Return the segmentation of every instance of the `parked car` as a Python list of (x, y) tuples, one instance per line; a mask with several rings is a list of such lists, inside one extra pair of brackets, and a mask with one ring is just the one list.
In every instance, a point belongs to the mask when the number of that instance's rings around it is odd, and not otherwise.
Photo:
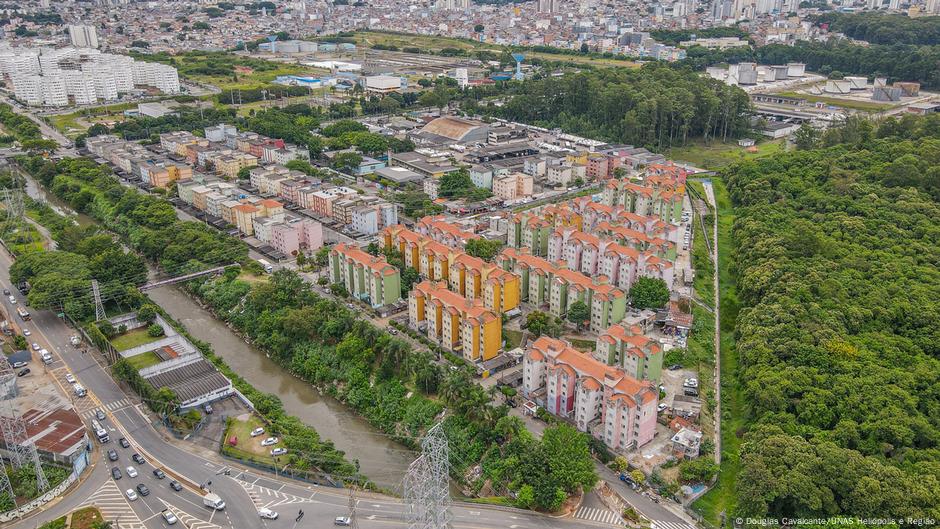
[(133, 466), (127, 466), (126, 470), (128, 477), (129, 477), (133, 478), (138, 476), (138, 472), (137, 471)]
[(682, 366), (678, 364), (674, 364), (670, 366), (667, 369), (673, 371), (678, 370), (682, 368)]
[(263, 434), (265, 432), (264, 428), (260, 427), (258, 427), (251, 431), (250, 434), (251, 437), (256, 437)]
[(108, 459), (111, 461), (116, 461), (118, 460), (118, 456), (117, 452), (113, 449), (109, 449), (107, 453)]
[(150, 494), (150, 489), (143, 484), (138, 484), (136, 488), (138, 493), (142, 496), (146, 496)]
[(154, 469), (152, 473), (158, 479), (163, 479), (167, 476), (166, 475), (161, 469)]
[(261, 446), (270, 446), (278, 443), (279, 441), (278, 437), (269, 437), (261, 441)]
[(697, 388), (698, 386), (698, 380), (695, 378), (686, 378), (683, 383), (683, 386), (689, 388)]
[(121, 470), (117, 467), (112, 467), (111, 471), (112, 477), (115, 480), (120, 480), (122, 477)]
[(206, 414), (211, 414), (213, 413), (213, 409), (211, 405), (207, 403), (205, 404), (204, 404), (203, 408)]
[(175, 480), (171, 480), (169, 483), (170, 488), (174, 489), (173, 490), (178, 492), (182, 490), (182, 486), (179, 482)]
[(286, 454), (289, 451), (285, 448), (276, 448), (272, 450), (271, 450), (270, 454), (273, 456), (278, 456)]
[(123, 437), (119, 439), (119, 443), (122, 448), (128, 448), (130, 445), (130, 443)]
[(138, 454), (136, 453), (132, 455), (132, 460), (140, 465), (141, 465), (145, 464), (145, 460)]
[(70, 384), (73, 384), (77, 382), (76, 378), (71, 373), (67, 373), (65, 376), (66, 381)]
[(663, 403), (660, 403), (657, 408), (660, 413), (666, 410), (667, 409), (667, 405)]
[(28, 368), (26, 368), (17, 373), (18, 378), (29, 374), (32, 371)]
[(31, 345), (33, 351), (39, 351), (41, 348), (39, 344), (35, 342), (34, 341)]
[(133, 489), (128, 489), (124, 492), (128, 500), (133, 501), (139, 498), (138, 497), (138, 496)]

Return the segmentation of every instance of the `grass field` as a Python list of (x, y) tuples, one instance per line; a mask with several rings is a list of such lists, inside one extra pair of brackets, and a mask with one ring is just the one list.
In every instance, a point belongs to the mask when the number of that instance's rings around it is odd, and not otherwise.
[[(226, 431), (223, 439), (224, 449), (232, 455), (264, 464), (274, 464), (273, 458), (270, 454), (270, 450), (279, 445), (275, 445), (271, 447), (264, 447), (260, 446), (261, 441), (269, 436), (269, 432), (256, 437), (251, 437), (249, 432), (258, 427), (265, 427), (264, 423), (257, 417), (253, 415), (246, 420), (233, 419)], [(229, 441), (233, 436), (238, 439), (235, 446), (230, 446)]]
[(95, 507), (91, 506), (80, 509), (72, 513), (69, 529), (93, 529), (96, 523), (104, 521), (101, 512)]
[(160, 356), (159, 358), (154, 352), (151, 351), (133, 356), (126, 359), (137, 371), (157, 364), (161, 362)]
[(796, 92), (781, 92), (776, 95), (805, 99), (811, 103), (821, 102), (832, 106), (868, 112), (878, 112), (892, 108), (897, 105), (887, 103), (883, 103), (845, 99), (834, 97), (820, 96)]
[(757, 144), (757, 152), (751, 153), (734, 143), (713, 142), (707, 145), (701, 142), (697, 142), (681, 147), (673, 147), (663, 154), (669, 159), (687, 163), (700, 168), (711, 170), (716, 170), (733, 162), (757, 158), (783, 152), (785, 148), (785, 139), (763, 141)]
[[(508, 47), (463, 39), (426, 35), (410, 35), (363, 31), (355, 34), (357, 45), (369, 47), (376, 44), (396, 46), (400, 49), (411, 47), (419, 48), (424, 53), (431, 51), (438, 51), (444, 48), (453, 48), (465, 50), (485, 50), (500, 53), (507, 51)], [(638, 63), (626, 60), (598, 58), (576, 55), (559, 54), (543, 52), (522, 51), (528, 57), (537, 57), (544, 60), (549, 60), (607, 67), (624, 67), (633, 68), (640, 67)]]
[(264, 71), (254, 71), (250, 73), (236, 73), (234, 78), (230, 76), (214, 76), (194, 74), (188, 74), (186, 77), (200, 82), (215, 85), (221, 89), (250, 89), (263, 87), (268, 85), (277, 77), (281, 75), (303, 75), (305, 74), (316, 75), (316, 72), (312, 69), (296, 65), (284, 64), (275, 69)]
[(158, 340), (163, 336), (154, 338), (148, 335), (147, 327), (143, 327), (141, 328), (132, 330), (111, 339), (111, 343), (118, 351), (122, 351)]
[(739, 453), (741, 439), (737, 435), (745, 427), (745, 411), (740, 387), (737, 380), (737, 356), (734, 340), (734, 327), (740, 306), (736, 294), (735, 281), (729, 270), (732, 245), (731, 229), (734, 221), (734, 213), (727, 190), (721, 180), (713, 179), (718, 208), (720, 296), (721, 314), (721, 339), (720, 356), (722, 383), (722, 423), (721, 428), (722, 450), (722, 463), (717, 485), (693, 504), (693, 509), (700, 513), (710, 525), (719, 526), (719, 513), (732, 513), (735, 502), (735, 484), (737, 475), (740, 470)]

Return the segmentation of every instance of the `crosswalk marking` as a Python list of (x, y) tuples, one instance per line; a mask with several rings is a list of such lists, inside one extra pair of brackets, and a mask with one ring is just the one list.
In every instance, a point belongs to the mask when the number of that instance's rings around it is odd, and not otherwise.
[(221, 526), (207, 521), (202, 520), (197, 517), (192, 515), (177, 508), (161, 498), (160, 500), (168, 510), (175, 514), (184, 527), (191, 529), (221, 529)]
[(670, 522), (657, 520), (653, 520), (651, 524), (651, 529), (695, 529), (694, 527), (684, 522)]
[(144, 525), (129, 504), (122, 492), (114, 481), (109, 480), (103, 485), (87, 499), (83, 505), (94, 505), (100, 510), (104, 519), (108, 521), (116, 521), (120, 520), (120, 527), (123, 529), (145, 529)]
[[(113, 413), (131, 405), (130, 401), (125, 398), (119, 400), (110, 402), (102, 405), (101, 408)], [(83, 406), (85, 408), (79, 414), (84, 418), (89, 419), (94, 417), (96, 411), (100, 408), (93, 403), (89, 403), (91, 407)]]
[(309, 499), (278, 491), (252, 483), (239, 480), (236, 480), (248, 494), (252, 501), (258, 509), (265, 508), (272, 508), (284, 505), (309, 502)]
[(576, 511), (574, 517), (585, 520), (599, 522), (614, 525), (623, 525), (624, 523), (623, 519), (615, 512), (603, 508), (581, 507)]

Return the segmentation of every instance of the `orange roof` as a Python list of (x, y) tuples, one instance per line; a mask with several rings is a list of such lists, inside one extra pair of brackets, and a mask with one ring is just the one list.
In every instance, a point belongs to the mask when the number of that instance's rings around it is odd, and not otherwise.
[(234, 210), (239, 211), (243, 213), (250, 213), (259, 211), (259, 209), (251, 205), (247, 204), (240, 204), (231, 208)]
[(414, 292), (429, 298), (433, 302), (440, 304), (449, 311), (464, 318), (472, 318), (482, 323), (487, 323), (497, 319), (496, 314), (484, 307), (480, 299), (469, 300), (458, 294), (447, 289), (444, 282), (437, 283), (425, 280), (415, 285)]
[(370, 269), (373, 273), (388, 276), (398, 273), (397, 269), (386, 261), (384, 257), (373, 256), (367, 253), (358, 247), (350, 244), (341, 243), (334, 246), (332, 251), (338, 253), (351, 260), (361, 265)]
[(266, 208), (271, 208), (282, 207), (283, 205), (282, 203), (276, 200), (270, 199), (266, 199), (259, 202)]

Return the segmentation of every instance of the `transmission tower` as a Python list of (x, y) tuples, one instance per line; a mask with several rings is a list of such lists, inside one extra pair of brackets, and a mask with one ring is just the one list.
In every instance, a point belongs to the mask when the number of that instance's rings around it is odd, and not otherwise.
[(349, 513), (349, 517), (350, 521), (349, 526), (353, 529), (358, 529), (357, 519), (356, 514), (356, 507), (357, 501), (354, 495), (352, 488), (350, 486), (349, 491), (348, 505)]
[[(17, 469), (31, 465), (35, 468), (37, 486), (39, 493), (45, 492), (49, 487), (48, 481), (44, 474), (35, 444), (29, 440), (25, 422), (18, 416), (12, 399), (4, 399), (2, 403), (2, 410), (0, 410), (0, 427), (2, 431), (4, 443), (9, 454), (13, 468)], [(0, 374), (0, 380), (5, 380), (6, 372)], [(3, 364), (9, 365), (5, 358)], [(5, 371), (1, 365), (0, 371)], [(8, 370), (12, 372), (12, 367)]]
[(430, 429), (422, 442), (422, 453), (410, 466), (404, 481), (405, 500), (409, 507), (408, 514), (409, 529), (450, 529), (449, 496), (449, 465), (447, 440), (441, 422)]
[[(11, 365), (5, 355), (0, 355), (0, 391), (2, 391), (0, 398), (5, 400), (12, 398), (15, 394), (16, 375)], [(7, 493), (14, 502), (16, 506), (16, 497), (14, 493), (2, 459), (0, 459), (0, 495)], [(0, 421), (0, 428), (4, 433), (4, 442), (6, 442), (6, 438), (5, 434), (6, 430), (4, 422)], [(11, 455), (16, 452), (11, 449)]]
[(95, 307), (96, 321), (101, 321), (105, 319), (106, 315), (103, 304), (101, 299), (99, 285), (97, 281), (93, 279), (91, 282), (92, 290), (95, 303)]

